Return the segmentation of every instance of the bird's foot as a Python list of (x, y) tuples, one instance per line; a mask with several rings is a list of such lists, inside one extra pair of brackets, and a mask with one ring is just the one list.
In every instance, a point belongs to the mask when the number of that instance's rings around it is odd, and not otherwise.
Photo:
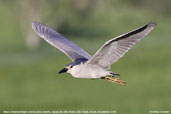
[(117, 83), (125, 86), (126, 84), (127, 83), (122, 80), (118, 78), (114, 78), (115, 83)]
[(119, 79), (120, 78), (112, 78), (111, 76), (107, 76), (103, 78), (111, 82), (123, 85), (126, 85), (126, 81), (125, 83), (124, 81)]

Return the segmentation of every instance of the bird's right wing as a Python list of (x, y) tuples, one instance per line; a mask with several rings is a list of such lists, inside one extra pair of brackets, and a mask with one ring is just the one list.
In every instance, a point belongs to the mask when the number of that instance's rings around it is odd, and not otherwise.
[(92, 58), (88, 60), (87, 64), (94, 64), (104, 68), (107, 69), (115, 62), (119, 59), (126, 53), (128, 52), (128, 50), (132, 48), (134, 44), (142, 39), (154, 28), (155, 24), (151, 23), (150, 23), (146, 25), (133, 31), (127, 33), (119, 36), (108, 41), (94, 54)]
[(79, 58), (84, 58), (89, 59), (91, 56), (85, 51), (74, 43), (68, 40), (60, 34), (58, 33), (54, 30), (49, 27), (46, 26), (46, 25), (38, 23), (39, 22), (33, 22), (32, 25), (33, 30), (41, 37), (46, 41), (63, 52), (64, 53), (73, 61)]

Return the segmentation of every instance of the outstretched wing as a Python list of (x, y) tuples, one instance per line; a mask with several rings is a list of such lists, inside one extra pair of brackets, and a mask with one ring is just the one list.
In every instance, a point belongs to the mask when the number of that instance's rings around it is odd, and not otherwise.
[(89, 59), (91, 56), (85, 51), (74, 43), (68, 40), (60, 34), (58, 33), (54, 30), (49, 27), (46, 26), (46, 25), (38, 23), (39, 22), (33, 22), (32, 25), (33, 30), (41, 37), (46, 41), (53, 46), (57, 48), (64, 53), (73, 61), (79, 58), (84, 58)]
[(126, 53), (128, 52), (128, 50), (132, 48), (134, 44), (142, 39), (154, 28), (155, 24), (151, 23), (148, 24), (142, 27), (127, 33), (119, 36), (108, 41), (99, 49), (87, 63), (88, 64), (95, 64), (99, 66), (107, 69), (114, 63), (119, 59)]

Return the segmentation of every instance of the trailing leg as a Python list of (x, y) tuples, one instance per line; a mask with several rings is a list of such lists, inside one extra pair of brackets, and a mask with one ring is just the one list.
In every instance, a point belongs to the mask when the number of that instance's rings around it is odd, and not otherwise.
[(113, 78), (110, 76), (104, 76), (106, 77), (102, 77), (102, 79), (105, 79), (111, 82), (123, 85), (126, 85), (126, 82), (123, 81), (118, 78)]

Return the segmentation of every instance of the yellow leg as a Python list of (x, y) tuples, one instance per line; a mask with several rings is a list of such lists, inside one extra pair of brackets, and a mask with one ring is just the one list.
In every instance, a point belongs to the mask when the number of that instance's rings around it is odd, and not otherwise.
[(107, 76), (103, 78), (111, 82), (123, 85), (126, 85), (126, 82), (123, 81), (118, 78), (112, 78), (111, 76)]

